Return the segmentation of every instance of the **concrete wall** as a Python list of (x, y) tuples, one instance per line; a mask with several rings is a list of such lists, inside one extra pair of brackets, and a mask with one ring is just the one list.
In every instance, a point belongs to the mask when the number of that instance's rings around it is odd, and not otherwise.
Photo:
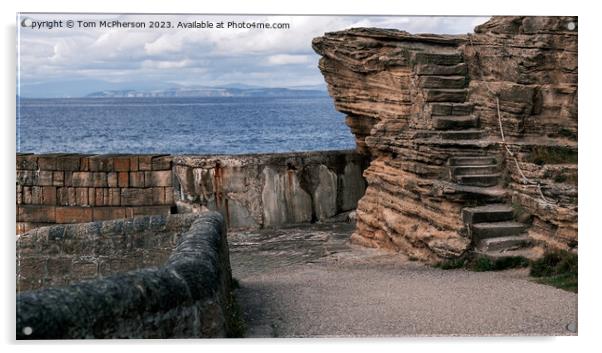
[(134, 218), (88, 223), (57, 225), (37, 228), (18, 236), (16, 245), (17, 263), (17, 292), (71, 284), (77, 281), (96, 278), (147, 267), (161, 265), (168, 259), (174, 248), (180, 235), (187, 230), (198, 215), (190, 214), (187, 215), (151, 216), (138, 216)]
[(165, 215), (175, 212), (177, 206), (178, 213), (206, 210), (219, 210), (225, 217), (229, 228), (257, 228), (324, 220), (340, 213), (354, 209), (365, 188), (362, 172), (367, 164), (366, 158), (351, 151), (323, 151), (321, 152), (218, 156), (197, 155), (193, 156), (148, 155), (17, 154), (17, 233), (21, 234), (36, 227), (58, 224), (80, 223), (133, 217), (140, 215)]
[[(66, 287), (24, 292), (17, 295), (16, 339), (113, 338), (166, 338), (189, 337), (222, 337), (230, 335), (233, 330), (232, 314), (231, 275), (225, 229), (222, 216), (215, 212), (199, 215), (178, 239), (177, 244), (166, 262), (160, 267), (152, 267), (99, 279), (72, 284)], [(143, 234), (147, 229), (155, 228), (160, 232), (166, 232), (176, 218), (141, 218), (149, 221), (140, 230), (130, 229), (135, 234)], [(97, 238), (102, 232), (93, 226), (76, 234), (80, 238)], [(119, 237), (121, 230), (115, 230), (115, 222), (99, 222), (100, 229), (108, 230), (108, 235)], [(176, 230), (182, 228), (186, 222), (180, 223), (176, 221)]]
[(272, 227), (287, 224), (323, 221), (355, 208), (365, 189), (365, 183), (362, 173), (368, 163), (367, 158), (352, 151), (326, 151), (299, 153), (242, 155), (236, 156), (178, 156), (173, 159), (175, 178), (175, 197), (180, 212), (207, 208), (219, 211), (225, 216), (229, 229)]

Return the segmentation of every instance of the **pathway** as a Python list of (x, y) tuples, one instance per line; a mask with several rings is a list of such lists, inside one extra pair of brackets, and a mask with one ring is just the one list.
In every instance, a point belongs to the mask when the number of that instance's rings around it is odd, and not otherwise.
[(472, 272), (464, 270), (441, 270), (409, 260), (402, 255), (351, 245), (347, 242), (354, 225), (341, 223), (249, 232), (234, 232), (229, 235), (230, 251), (233, 275), (242, 286), (237, 291), (237, 298), (244, 311), (249, 337), (308, 337), (365, 336), (464, 335), (570, 335), (567, 325), (576, 323), (577, 295), (572, 293), (530, 281), (526, 269), (497, 272)]

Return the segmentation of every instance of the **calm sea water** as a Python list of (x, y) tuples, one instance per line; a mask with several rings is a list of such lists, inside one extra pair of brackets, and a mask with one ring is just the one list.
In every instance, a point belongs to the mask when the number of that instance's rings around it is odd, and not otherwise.
[(21, 99), (17, 106), (17, 152), (139, 153), (203, 154), (207, 153), (232, 154), (270, 152), (305, 151), (355, 148), (354, 139), (344, 121), (344, 115), (335, 111), (330, 97), (284, 98), (246, 98), (222, 97), (216, 98), (125, 98), (63, 99)]

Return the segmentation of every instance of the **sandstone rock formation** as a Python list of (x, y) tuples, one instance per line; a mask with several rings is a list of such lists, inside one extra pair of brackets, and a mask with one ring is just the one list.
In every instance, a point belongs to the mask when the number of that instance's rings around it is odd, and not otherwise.
[[(577, 241), (577, 17), (495, 17), (476, 28), (474, 34), (458, 36), (425, 34), (415, 35), (392, 29), (358, 28), (329, 33), (314, 39), (312, 48), (322, 56), (319, 65), (337, 109), (347, 115), (347, 123), (356, 137), (358, 150), (371, 157), (371, 165), (364, 171), (368, 186), (357, 208), (357, 229), (351, 240), (366, 246), (391, 248), (426, 261), (434, 261), (461, 256), (474, 246), (483, 251), (510, 252), (518, 247), (533, 243), (538, 247), (575, 248)], [(505, 143), (502, 138), (500, 124), (503, 128)]]

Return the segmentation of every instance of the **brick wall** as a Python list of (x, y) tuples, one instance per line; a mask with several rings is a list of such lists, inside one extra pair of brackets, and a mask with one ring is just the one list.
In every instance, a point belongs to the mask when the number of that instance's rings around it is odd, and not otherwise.
[(174, 202), (172, 183), (172, 157), (168, 155), (125, 155), (37, 154), (17, 154), (16, 162), (17, 168), (16, 188), (17, 200), (17, 234), (23, 233), (38, 226), (53, 224), (75, 223), (124, 218), (129, 218), (140, 215), (168, 215)]

